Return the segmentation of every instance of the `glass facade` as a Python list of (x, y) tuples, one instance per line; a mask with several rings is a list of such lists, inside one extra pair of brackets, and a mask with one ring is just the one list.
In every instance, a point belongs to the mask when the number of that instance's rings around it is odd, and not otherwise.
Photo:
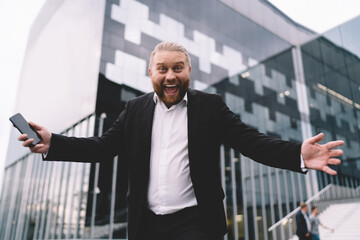
[(310, 119), (313, 133), (326, 132), (326, 140), (344, 139), (346, 143), (343, 148), (345, 153), (342, 159), (343, 163), (337, 169), (341, 174), (334, 178), (322, 173), (318, 172), (319, 185), (321, 189), (328, 184), (332, 183), (345, 186), (354, 187), (359, 185), (360, 167), (360, 86), (360, 49), (356, 42), (360, 41), (360, 35), (353, 30), (360, 26), (360, 16), (326, 33), (322, 36), (301, 46), (307, 92), (309, 101), (310, 115)]
[[(289, 224), (277, 231), (268, 232), (268, 228), (297, 207), (299, 203), (330, 183), (356, 189), (360, 184), (360, 162), (359, 158), (360, 124), (360, 50), (357, 44), (360, 40), (356, 30), (360, 28), (360, 17), (299, 46), (293, 46), (287, 41), (216, 0), (187, 1), (159, 0), (155, 1), (107, 0), (105, 7), (103, 32), (98, 79), (96, 106), (92, 114), (62, 133), (71, 136), (86, 136), (99, 135), (109, 127), (123, 109), (126, 101), (152, 89), (147, 71), (150, 53), (156, 44), (164, 40), (175, 40), (188, 49), (192, 62), (191, 88), (221, 94), (229, 107), (245, 123), (260, 131), (278, 138), (298, 142), (321, 131), (325, 133), (326, 140), (345, 139), (343, 164), (337, 168), (340, 174), (334, 177), (318, 172), (311, 172), (305, 175), (261, 165), (245, 157), (227, 146), (221, 146), (219, 160), (223, 188), (226, 194), (224, 202), (229, 230), (226, 239), (261, 239), (268, 240), (287, 239), (286, 234), (295, 234)], [(84, 163), (42, 162), (41, 156), (29, 154), (6, 166), (0, 205), (0, 239), (126, 239), (127, 215), (126, 205), (127, 183), (126, 167), (121, 159), (101, 159), (101, 163), (92, 164)]]

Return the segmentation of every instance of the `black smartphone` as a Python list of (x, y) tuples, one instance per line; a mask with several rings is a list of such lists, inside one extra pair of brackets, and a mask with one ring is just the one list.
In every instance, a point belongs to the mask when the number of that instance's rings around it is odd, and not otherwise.
[(27, 134), (29, 139), (31, 138), (34, 139), (33, 143), (30, 145), (34, 146), (39, 143), (42, 139), (40, 135), (36, 132), (24, 118), (20, 113), (18, 113), (9, 118), (9, 119), (13, 124), (15, 128), (16, 128), (23, 134)]

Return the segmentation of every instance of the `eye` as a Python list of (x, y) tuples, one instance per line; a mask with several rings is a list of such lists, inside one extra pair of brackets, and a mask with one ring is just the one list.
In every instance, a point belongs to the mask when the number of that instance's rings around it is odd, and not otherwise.
[(178, 72), (182, 70), (183, 69), (182, 66), (179, 65), (175, 67), (174, 70)]
[(158, 71), (162, 72), (166, 72), (166, 68), (162, 66), (160, 66), (159, 68), (158, 66)]

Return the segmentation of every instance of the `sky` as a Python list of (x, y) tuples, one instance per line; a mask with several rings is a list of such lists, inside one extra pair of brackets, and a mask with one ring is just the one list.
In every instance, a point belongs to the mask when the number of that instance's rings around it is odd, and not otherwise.
[(287, 15), (295, 21), (315, 31), (315, 32), (322, 33), (351, 19), (355, 17), (360, 15), (360, 0), (269, 0), (272, 4), (276, 6)]
[(8, 119), (14, 114), (14, 108), (19, 77), (25, 51), (27, 39), (31, 24), (37, 15), (45, 1), (46, 0), (0, 0), (0, 31), (1, 35), (0, 40), (0, 109), (0, 190), (1, 190), (3, 178), (3, 171), (9, 136), (11, 125)]
[[(1, 35), (0, 40), (0, 113), (0, 189), (1, 191), (3, 176), (3, 171), (6, 155), (7, 146), (11, 125), (8, 119), (11, 115), (15, 114), (14, 109), (17, 89), (28, 35), (31, 25), (46, 0), (0, 0), (0, 31)], [(297, 22), (317, 32), (322, 33), (359, 15), (360, 15), (360, 0), (270, 0), (270, 2), (276, 6), (288, 16)]]

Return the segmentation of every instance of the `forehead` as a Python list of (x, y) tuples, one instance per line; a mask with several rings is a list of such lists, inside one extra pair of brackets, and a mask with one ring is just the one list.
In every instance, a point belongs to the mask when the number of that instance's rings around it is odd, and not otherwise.
[(153, 59), (155, 65), (156, 64), (168, 64), (177, 63), (181, 62), (185, 64), (186, 62), (186, 56), (184, 53), (177, 51), (159, 51), (157, 52), (156, 52)]

